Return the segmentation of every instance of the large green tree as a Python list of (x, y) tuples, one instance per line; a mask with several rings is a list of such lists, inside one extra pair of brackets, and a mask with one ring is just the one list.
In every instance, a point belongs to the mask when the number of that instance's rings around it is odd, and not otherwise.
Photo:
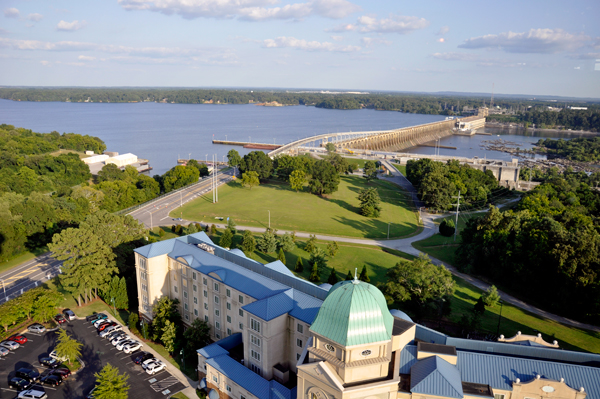
[(326, 194), (330, 194), (337, 191), (340, 180), (339, 174), (333, 166), (327, 160), (318, 160), (313, 167), (312, 178), (309, 182), (309, 186), (312, 193), (321, 195)]
[(244, 156), (239, 166), (242, 173), (246, 173), (250, 171), (256, 172), (261, 180), (264, 180), (270, 178), (273, 171), (273, 161), (262, 151), (253, 151)]
[(57, 344), (55, 349), (56, 353), (59, 358), (67, 358), (69, 363), (74, 363), (81, 355), (82, 343), (70, 337), (65, 329), (60, 328), (56, 331), (58, 332)]
[(306, 173), (302, 170), (293, 170), (289, 176), (289, 183), (291, 188), (296, 191), (302, 190), (305, 182), (306, 180)]
[(206, 321), (196, 318), (192, 323), (192, 324), (183, 334), (185, 339), (187, 351), (195, 354), (197, 350), (207, 345), (211, 342), (210, 337), (210, 325)]
[(128, 373), (119, 374), (119, 369), (113, 366), (108, 362), (100, 371), (94, 374), (96, 381), (96, 387), (93, 394), (95, 399), (127, 399), (130, 387), (127, 381), (129, 377)]
[(256, 247), (256, 241), (251, 231), (249, 230), (245, 230), (243, 235), (242, 242), (242, 249), (246, 255), (247, 256), (249, 256), (255, 251)]
[(249, 171), (242, 174), (242, 185), (250, 187), (251, 190), (253, 186), (257, 186), (260, 184), (259, 177), (258, 173), (254, 171)]
[(173, 168), (164, 174), (162, 180), (163, 187), (165, 192), (169, 192), (193, 183), (197, 182), (199, 178), (200, 174), (199, 170), (194, 167), (190, 167), (178, 165)]
[(376, 218), (380, 216), (381, 209), (380, 202), (380, 198), (378, 192), (376, 188), (364, 188), (359, 192), (358, 199), (360, 202), (360, 209), (363, 216)]

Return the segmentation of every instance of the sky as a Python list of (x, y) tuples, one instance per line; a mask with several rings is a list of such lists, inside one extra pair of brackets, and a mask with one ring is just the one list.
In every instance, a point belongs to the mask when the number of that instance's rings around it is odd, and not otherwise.
[(427, 0), (135, 0), (0, 0), (0, 86), (110, 86), (286, 88), (366, 91), (467, 92), (565, 96), (600, 98), (600, 0), (540, 0), (489, 2), (464, 0), (457, 2)]

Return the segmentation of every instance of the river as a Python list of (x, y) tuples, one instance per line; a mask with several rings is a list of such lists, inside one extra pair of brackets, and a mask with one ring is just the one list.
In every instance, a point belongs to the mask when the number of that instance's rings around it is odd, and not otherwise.
[[(175, 165), (178, 158), (210, 159), (215, 153), (220, 161), (231, 147), (211, 144), (214, 139), (284, 144), (304, 137), (332, 132), (383, 130), (410, 126), (443, 120), (445, 116), (437, 115), (407, 114), (398, 112), (365, 109), (359, 110), (331, 110), (305, 106), (267, 107), (251, 105), (177, 104), (164, 104), (151, 102), (139, 103), (77, 103), (55, 102), (20, 102), (0, 99), (0, 122), (30, 129), (36, 132), (70, 132), (100, 137), (106, 144), (107, 150), (122, 153), (132, 152), (141, 158), (148, 159), (153, 169), (152, 174), (162, 174)], [(510, 159), (511, 155), (499, 152), (480, 149), (481, 141), (497, 138), (488, 136), (451, 136), (441, 140), (441, 145), (458, 147), (457, 150), (439, 149), (441, 155), (476, 156), (498, 159)], [(521, 144), (521, 148), (528, 148), (541, 137), (561, 137), (561, 133), (544, 132), (538, 133), (492, 129), (483, 130)], [(436, 149), (427, 147), (418, 147), (403, 152), (434, 154)], [(250, 151), (240, 147), (234, 147), (242, 156)]]

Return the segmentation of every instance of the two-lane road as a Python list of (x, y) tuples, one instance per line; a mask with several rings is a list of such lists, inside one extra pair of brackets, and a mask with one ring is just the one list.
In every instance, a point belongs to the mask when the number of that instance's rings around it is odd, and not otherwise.
[(54, 277), (59, 273), (62, 262), (54, 259), (50, 257), (50, 253), (45, 253), (32, 260), (23, 263), (1, 274), (0, 275), (0, 302), (19, 296), (25, 291), (38, 286), (42, 283)]

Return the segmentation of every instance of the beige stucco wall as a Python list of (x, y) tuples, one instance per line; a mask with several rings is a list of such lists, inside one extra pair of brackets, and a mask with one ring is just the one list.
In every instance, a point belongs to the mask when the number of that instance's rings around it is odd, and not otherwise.
[[(167, 277), (168, 273), (168, 259), (166, 255), (159, 256), (147, 259), (136, 253), (135, 257), (138, 294), (139, 312), (148, 319), (152, 319), (152, 307), (157, 300), (164, 295), (169, 295), (170, 291), (170, 283)], [(145, 272), (140, 266), (140, 262), (145, 260), (146, 266)], [(142, 278), (141, 273), (146, 273), (146, 281)], [(147, 304), (144, 299), (145, 291), (147, 294)], [(141, 285), (144, 285), (148, 288), (144, 291)]]

